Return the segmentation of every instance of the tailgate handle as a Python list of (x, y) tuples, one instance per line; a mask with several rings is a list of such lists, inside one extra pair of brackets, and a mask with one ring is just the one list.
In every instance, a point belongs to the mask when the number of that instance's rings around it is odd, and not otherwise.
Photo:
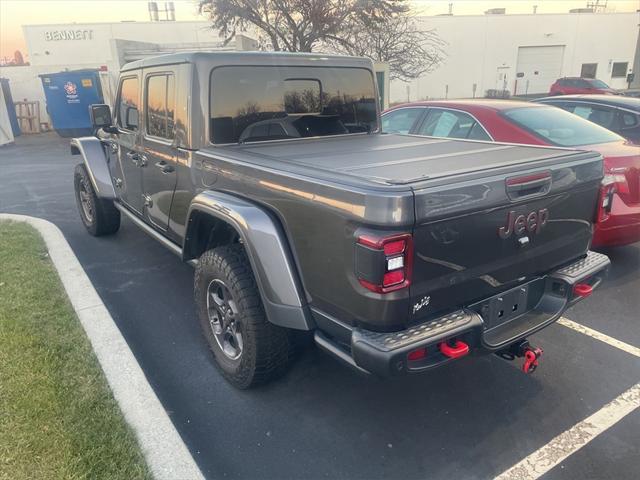
[(510, 199), (519, 199), (526, 197), (548, 193), (551, 185), (552, 179), (550, 172), (542, 172), (539, 173), (517, 177), (508, 178), (506, 181), (506, 187), (507, 193)]

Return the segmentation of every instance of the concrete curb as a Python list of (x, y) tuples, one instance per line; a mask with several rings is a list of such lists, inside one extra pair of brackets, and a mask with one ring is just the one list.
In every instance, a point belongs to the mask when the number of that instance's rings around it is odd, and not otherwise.
[(0, 220), (9, 220), (27, 223), (36, 228), (45, 241), (51, 258), (73, 307), (89, 339), (116, 400), (126, 420), (135, 433), (144, 456), (155, 479), (162, 480), (199, 480), (204, 478), (189, 451), (165, 411), (116, 325), (60, 230), (53, 224), (45, 220), (29, 216), (0, 213)]

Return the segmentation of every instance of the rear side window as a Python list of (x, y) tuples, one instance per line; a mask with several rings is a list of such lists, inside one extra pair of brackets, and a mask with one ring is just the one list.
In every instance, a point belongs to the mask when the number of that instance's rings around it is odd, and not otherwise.
[(125, 78), (121, 81), (117, 115), (117, 125), (122, 128), (127, 130), (134, 131), (138, 131), (139, 89), (138, 79), (134, 77), (129, 78)]
[(583, 118), (609, 129), (614, 128), (615, 126), (616, 113), (614, 109), (605, 107), (584, 105), (577, 105), (573, 107), (572, 106), (570, 111)]
[(391, 111), (383, 116), (382, 121), (382, 131), (389, 133), (408, 134), (411, 130), (414, 124), (424, 110), (421, 108), (401, 108), (396, 110)]
[(448, 110), (435, 109), (431, 111), (427, 118), (419, 130), (419, 135), (464, 139), (470, 138), (486, 140), (490, 139), (482, 127), (475, 120), (472, 116), (463, 112)]
[(480, 124), (476, 122), (473, 126), (467, 138), (469, 139), (476, 140), (491, 141), (491, 138)]
[(503, 115), (512, 122), (531, 132), (552, 144), (565, 147), (573, 147), (612, 142), (623, 140), (620, 136), (596, 124), (556, 107), (524, 107), (504, 111)]
[(621, 121), (623, 128), (631, 128), (637, 126), (639, 122), (639, 119), (640, 115), (636, 115), (631, 113), (623, 112), (621, 115)]
[(174, 77), (171, 73), (162, 75), (154, 75), (147, 78), (147, 85), (145, 106), (146, 118), (146, 130), (148, 135), (165, 139), (173, 139), (175, 111), (175, 88)]

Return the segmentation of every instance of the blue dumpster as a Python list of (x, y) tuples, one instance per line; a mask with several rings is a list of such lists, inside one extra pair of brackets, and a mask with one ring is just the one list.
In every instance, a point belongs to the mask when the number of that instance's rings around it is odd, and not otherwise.
[(89, 105), (103, 103), (103, 98), (99, 75), (99, 71), (94, 69), (85, 69), (40, 75), (45, 94), (47, 111), (51, 119), (53, 128), (61, 137), (70, 137), (91, 135), (93, 131), (89, 114)]

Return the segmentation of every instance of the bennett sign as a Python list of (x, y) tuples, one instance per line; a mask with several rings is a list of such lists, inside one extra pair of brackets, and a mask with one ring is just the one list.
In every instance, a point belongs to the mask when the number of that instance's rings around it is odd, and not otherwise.
[(55, 30), (51, 31), (45, 31), (45, 40), (48, 41), (75, 40), (91, 40), (93, 32), (92, 30)]

